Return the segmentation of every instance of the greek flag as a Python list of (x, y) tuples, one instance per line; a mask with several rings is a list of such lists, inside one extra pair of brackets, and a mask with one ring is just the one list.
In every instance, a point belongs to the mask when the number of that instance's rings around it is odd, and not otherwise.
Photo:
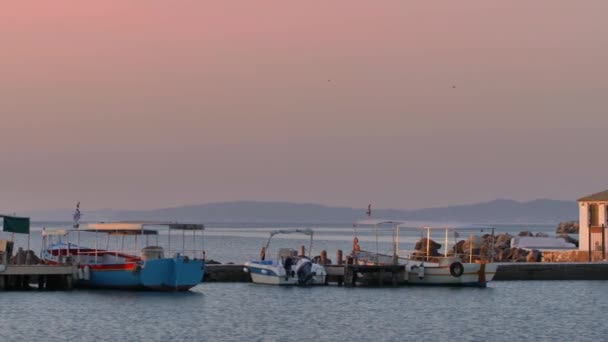
[(81, 213), (79, 208), (80, 206), (80, 202), (78, 202), (76, 206), (76, 209), (73, 215), (73, 228), (78, 228), (79, 226), (79, 221), (81, 217)]

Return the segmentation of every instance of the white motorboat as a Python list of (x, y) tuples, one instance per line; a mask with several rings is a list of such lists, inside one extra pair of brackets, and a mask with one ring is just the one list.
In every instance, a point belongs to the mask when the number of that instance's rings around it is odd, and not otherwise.
[(270, 233), (270, 236), (265, 247), (263, 247), (260, 260), (250, 261), (245, 263), (244, 271), (250, 273), (252, 282), (261, 284), (284, 285), (325, 285), (327, 273), (323, 266), (311, 261), (311, 258), (303, 255), (298, 255), (295, 249), (285, 248), (279, 248), (276, 259), (266, 260), (265, 254), (269, 249), (271, 240), (275, 235), (284, 234), (300, 233), (310, 236), (309, 255), (312, 251), (313, 231), (310, 229), (290, 229), (288, 230), (277, 230)]

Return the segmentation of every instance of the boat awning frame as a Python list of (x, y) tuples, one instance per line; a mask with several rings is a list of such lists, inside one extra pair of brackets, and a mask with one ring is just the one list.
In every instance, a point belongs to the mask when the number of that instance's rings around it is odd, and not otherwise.
[(357, 226), (360, 225), (376, 226), (384, 224), (402, 225), (406, 223), (403, 221), (398, 220), (382, 219), (366, 219), (368, 220), (363, 220), (354, 222), (353, 224)]
[(111, 235), (158, 235), (158, 231), (154, 230), (146, 229), (75, 229), (74, 231), (100, 233)]
[(295, 228), (293, 229), (289, 229), (275, 230), (270, 232), (270, 235), (265, 246), (265, 250), (268, 251), (270, 244), (270, 242), (275, 235), (282, 234), (294, 234), (298, 233), (310, 236), (309, 249), (309, 254), (310, 256), (312, 252), (313, 238), (314, 232), (312, 229), (308, 228)]
[(107, 222), (91, 223), (87, 224), (88, 229), (92, 229), (102, 231), (107, 230), (111, 230), (115, 231), (124, 230), (126, 231), (131, 230), (145, 230), (145, 227), (152, 226), (165, 226), (173, 230), (201, 231), (205, 228), (203, 224), (193, 223), (164, 222), (151, 221), (122, 221), (118, 222)]

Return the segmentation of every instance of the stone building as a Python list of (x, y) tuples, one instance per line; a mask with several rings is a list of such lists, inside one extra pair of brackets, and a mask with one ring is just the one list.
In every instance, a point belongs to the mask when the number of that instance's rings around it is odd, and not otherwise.
[(594, 255), (593, 259), (597, 259), (595, 255), (599, 258), (606, 259), (607, 243), (606, 244), (607, 236), (606, 228), (608, 225), (608, 190), (597, 193), (578, 199), (579, 213), (579, 251), (588, 251), (591, 259), (591, 255)]

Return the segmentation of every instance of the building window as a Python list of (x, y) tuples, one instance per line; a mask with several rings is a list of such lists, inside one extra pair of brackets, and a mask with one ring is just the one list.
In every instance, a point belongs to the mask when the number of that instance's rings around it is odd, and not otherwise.
[(589, 225), (593, 227), (600, 226), (599, 219), (599, 209), (597, 204), (590, 204), (589, 207)]

